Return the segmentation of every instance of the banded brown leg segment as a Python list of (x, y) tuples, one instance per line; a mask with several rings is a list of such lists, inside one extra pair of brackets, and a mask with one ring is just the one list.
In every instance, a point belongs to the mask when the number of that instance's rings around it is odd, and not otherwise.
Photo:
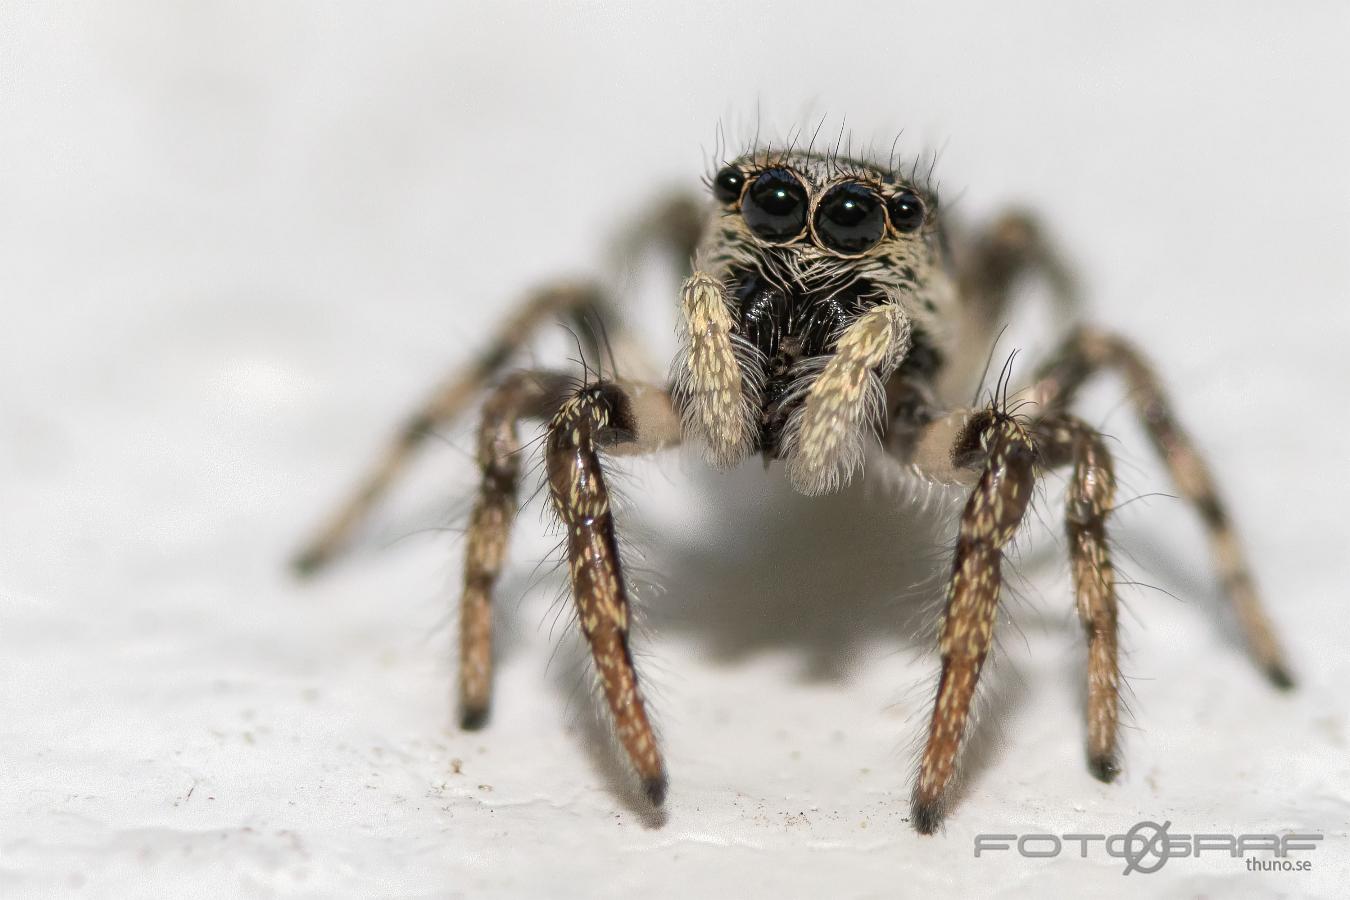
[(1054, 245), (1046, 238), (1037, 219), (1025, 211), (1009, 210), (999, 216), (986, 228), (977, 234), (960, 261), (958, 276), (962, 295), (972, 299), (979, 307), (981, 316), (990, 323), (1003, 322), (1014, 284), (1025, 275), (1039, 275), (1044, 278), (1062, 312), (1070, 313), (1077, 307), (1077, 290), (1074, 276)]
[(1146, 359), (1122, 337), (1083, 327), (1070, 336), (1054, 359), (1041, 370), (1035, 392), (1048, 411), (1068, 409), (1080, 387), (1092, 376), (1106, 369), (1118, 372), (1126, 382), (1132, 404), (1177, 487), (1196, 509), (1205, 527), (1225, 591), (1235, 611), (1251, 654), (1273, 685), (1286, 690), (1295, 684), (1275, 635), (1274, 627), (1264, 610), (1236, 532), (1205, 461), (1176, 418), (1159, 379)]
[(563, 403), (547, 428), (546, 465), (552, 505), (566, 533), (569, 579), (581, 629), (590, 647), (600, 685), (618, 737), (652, 804), (661, 805), (668, 785), (665, 768), (640, 689), (629, 646), (631, 610), (615, 534), (611, 502), (599, 451), (606, 444), (618, 444), (621, 449), (654, 450), (679, 440), (680, 421), (664, 392), (640, 396), (611, 383), (581, 389)]
[(943, 396), (965, 396), (981, 386), (968, 381), (968, 374), (979, 373), (990, 358), (1001, 329), (1008, 324), (1013, 305), (1019, 298), (1018, 286), (1032, 280), (1047, 286), (1057, 321), (1071, 323), (1077, 319), (1080, 298), (1075, 276), (1034, 215), (1020, 210), (1009, 210), (998, 216), (985, 227), (970, 235), (954, 234), (952, 239), (959, 294), (962, 298), (958, 329), (965, 337), (954, 349), (938, 382)]
[(934, 833), (944, 815), (946, 798), (964, 736), (978, 679), (992, 643), (1002, 580), (1003, 547), (1013, 538), (1031, 501), (1036, 475), (1036, 450), (1030, 436), (1016, 419), (993, 409), (972, 414), (951, 452), (952, 459), (980, 461), (981, 474), (964, 508), (947, 593), (945, 614), (940, 633), (941, 674), (928, 734), (912, 799), (912, 815), (915, 828), (923, 834)]
[(1118, 742), (1120, 677), (1118, 665), (1118, 603), (1114, 570), (1107, 541), (1106, 521), (1113, 509), (1115, 493), (1113, 461), (1100, 434), (1081, 420), (1063, 414), (1037, 423), (1034, 430), (1044, 467), (1072, 466), (1066, 500), (1065, 520), (1077, 610), (1088, 643), (1087, 755), (1090, 772), (1101, 781), (1111, 782), (1119, 772)]
[(492, 667), (491, 596), (503, 564), (512, 524), (518, 509), (517, 495), (521, 463), (519, 423), (522, 418), (546, 419), (555, 411), (572, 386), (572, 379), (560, 373), (521, 371), (510, 374), (485, 402), (477, 439), (476, 458), (480, 471), (480, 483), (466, 533), (466, 552), (460, 610), (460, 644), (459, 693), (461, 726), (469, 730), (484, 726), (490, 710)]
[[(365, 474), (354, 491), (333, 512), (314, 535), (293, 558), (292, 566), (299, 575), (312, 575), (333, 559), (437, 427), (449, 422), (465, 411), (476, 396), (536, 333), (540, 327), (561, 315), (583, 319), (597, 315), (603, 321), (608, 315), (600, 288), (590, 283), (561, 284), (540, 291), (505, 322), (478, 358), (446, 381), (399, 428), (372, 468)], [(589, 337), (593, 332), (585, 326), (578, 331)]]

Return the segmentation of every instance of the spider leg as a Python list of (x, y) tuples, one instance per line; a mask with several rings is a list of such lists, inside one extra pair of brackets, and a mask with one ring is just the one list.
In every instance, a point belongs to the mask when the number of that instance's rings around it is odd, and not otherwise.
[(1057, 304), (1067, 314), (1078, 306), (1078, 295), (1075, 277), (1053, 243), (1047, 239), (1037, 219), (1026, 211), (1010, 210), (1001, 214), (987, 227), (976, 235), (959, 254), (958, 283), (962, 296), (974, 301), (980, 319), (989, 323), (1002, 323), (1016, 280), (1027, 274), (1037, 273), (1046, 280)]
[[(944, 814), (946, 792), (952, 778), (980, 672), (991, 646), (1002, 579), (1003, 547), (1014, 537), (1033, 496), (1037, 453), (1031, 437), (1015, 418), (995, 408), (968, 414), (947, 454), (956, 467), (977, 468), (981, 472), (964, 508), (946, 598), (946, 609), (940, 633), (941, 673), (928, 735), (912, 799), (912, 817), (917, 830), (928, 835), (936, 830)], [(950, 434), (951, 418), (932, 424), (936, 435)]]
[[(478, 434), (477, 459), (482, 478), (466, 533), (466, 551), (460, 611), (460, 656), (459, 685), (461, 726), (469, 730), (484, 726), (490, 710), (492, 666), (491, 595), (501, 571), (512, 525), (517, 513), (522, 448), (519, 437), (519, 423), (525, 418), (551, 421), (547, 462), (553, 466), (552, 434), (563, 412), (575, 408), (578, 397), (595, 393), (610, 404), (603, 408), (610, 424), (587, 430), (588, 464), (599, 445), (614, 454), (651, 452), (679, 442), (678, 420), (664, 391), (635, 382), (609, 382), (577, 391), (574, 379), (559, 372), (519, 371), (508, 376), (486, 401)], [(593, 594), (576, 589), (579, 608), (583, 598), (590, 602)], [(604, 528), (612, 538), (612, 526), (607, 514)], [(601, 496), (607, 498), (602, 479), (598, 483)]]
[(620, 261), (636, 259), (650, 248), (658, 248), (668, 253), (671, 260), (687, 272), (703, 231), (706, 214), (706, 204), (701, 196), (684, 192), (674, 192), (655, 203), (646, 214), (632, 222), (614, 246), (614, 254)]
[(1110, 782), (1119, 773), (1118, 752), (1119, 698), (1118, 641), (1118, 605), (1114, 572), (1107, 543), (1106, 520), (1114, 505), (1115, 483), (1111, 456), (1099, 433), (1083, 421), (1063, 414), (1036, 422), (1034, 431), (1045, 467), (1073, 466), (1066, 499), (1066, 526), (1077, 608), (1088, 642), (1087, 752), (1090, 771), (1101, 781)]
[(671, 379), (677, 404), (681, 410), (686, 433), (703, 439), (708, 464), (727, 469), (745, 458), (753, 446), (757, 431), (760, 385), (752, 381), (751, 374), (762, 371), (762, 367), (750, 364), (748, 357), (757, 352), (734, 333), (733, 304), (724, 285), (706, 272), (696, 270), (682, 286), (679, 323), (680, 349), (672, 365)]
[[(434, 429), (455, 419), (533, 336), (541, 327), (561, 315), (574, 321), (587, 358), (603, 362), (612, 359), (617, 367), (634, 377), (657, 378), (648, 353), (634, 333), (625, 327), (619, 315), (597, 284), (582, 282), (557, 284), (541, 290), (506, 321), (476, 361), (447, 379), (405, 422), (358, 485), (294, 557), (292, 564), (297, 574), (311, 575), (329, 563), (403, 470)], [(703, 203), (688, 194), (674, 194), (657, 203), (649, 214), (630, 225), (615, 244), (615, 255), (632, 260), (653, 246), (670, 252), (681, 267), (689, 263), (702, 230)]]
[[(301, 575), (311, 575), (331, 561), (436, 428), (455, 419), (540, 328), (560, 314), (584, 320), (593, 315), (604, 321), (610, 316), (605, 300), (598, 286), (580, 283), (558, 285), (540, 291), (503, 325), (477, 360), (451, 376), (406, 420), (353, 492), (336, 508), (292, 560), (293, 569)], [(590, 341), (595, 337), (589, 326), (578, 329)], [(595, 355), (596, 348), (587, 348)]]
[(878, 432), (886, 408), (885, 383), (910, 349), (912, 325), (901, 306), (887, 303), (868, 310), (839, 335), (834, 350), (819, 373), (806, 383), (804, 400), (790, 418), (784, 430), (783, 441), (787, 459), (787, 477), (798, 490), (809, 495), (831, 492), (847, 481), (864, 460), (864, 437)]
[(1118, 372), (1127, 383), (1131, 402), (1181, 493), (1192, 503), (1205, 526), (1227, 596), (1233, 606), (1252, 656), (1275, 687), (1290, 689), (1294, 683), (1270, 621), (1264, 611), (1237, 535), (1205, 462), (1176, 419), (1156, 373), (1143, 356), (1122, 337), (1082, 327), (1071, 334), (1055, 358), (1040, 371), (1034, 394), (1048, 410), (1068, 409), (1078, 389), (1092, 376), (1106, 369)]
[(959, 294), (962, 300), (955, 326), (965, 337), (955, 349), (946, 374), (941, 378), (943, 396), (967, 396), (976, 385), (968, 383), (967, 373), (979, 373), (987, 362), (1001, 329), (1008, 323), (1010, 308), (1019, 295), (1015, 289), (1028, 278), (1038, 279), (1048, 287), (1058, 322), (1075, 322), (1081, 302), (1076, 276), (1035, 216), (1022, 210), (1009, 210), (996, 217), (989, 225), (969, 236), (957, 233), (950, 237)]
[(476, 459), (482, 476), (466, 533), (466, 550), (460, 610), (460, 652), (459, 685), (461, 727), (477, 729), (486, 723), (490, 704), (492, 666), (491, 595), (502, 568), (510, 530), (518, 509), (517, 493), (522, 463), (518, 424), (522, 418), (548, 419), (574, 384), (572, 378), (556, 372), (517, 371), (511, 374), (494, 390), (484, 404), (477, 440)]
[(645, 708), (629, 647), (630, 606), (615, 534), (610, 499), (599, 449), (609, 443), (619, 452), (650, 452), (680, 440), (680, 421), (666, 393), (648, 389), (644, 396), (616, 383), (603, 383), (578, 390), (564, 402), (547, 426), (546, 465), (552, 505), (566, 532), (570, 582), (582, 631), (589, 643), (600, 683), (619, 740), (642, 783), (645, 794), (654, 805), (661, 805), (666, 794), (667, 778), (656, 738)]

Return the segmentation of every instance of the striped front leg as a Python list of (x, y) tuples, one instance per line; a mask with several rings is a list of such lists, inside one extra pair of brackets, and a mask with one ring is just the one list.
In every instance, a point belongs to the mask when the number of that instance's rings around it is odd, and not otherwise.
[[(651, 803), (660, 806), (666, 794), (667, 778), (659, 747), (645, 707), (629, 646), (631, 619), (629, 599), (616, 539), (609, 493), (599, 453), (600, 446), (616, 443), (650, 450), (653, 431), (643, 435), (642, 422), (653, 418), (642, 414), (635, 396), (610, 383), (581, 389), (563, 404), (548, 426), (546, 461), (552, 506), (566, 532), (569, 578), (581, 628), (590, 647), (600, 684), (619, 739)], [(678, 421), (664, 394), (660, 394), (663, 424), (656, 432), (678, 440)]]
[(1035, 480), (1036, 452), (1030, 437), (1015, 419), (994, 409), (975, 414), (951, 451), (953, 458), (984, 458), (981, 475), (963, 511), (947, 595), (946, 610), (940, 634), (941, 675), (927, 739), (912, 799), (913, 824), (920, 833), (933, 834), (943, 818), (948, 787), (954, 775), (980, 673), (991, 646), (1001, 588), (1003, 548), (1014, 536), (1030, 503)]

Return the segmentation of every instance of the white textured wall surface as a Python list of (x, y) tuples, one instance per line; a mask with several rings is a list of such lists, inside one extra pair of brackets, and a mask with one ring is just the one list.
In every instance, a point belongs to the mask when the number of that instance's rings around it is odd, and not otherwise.
[[(742, 897), (1343, 895), (1350, 822), (1346, 390), (1350, 382), (1349, 15), (1342, 4), (1016, 5), (800, 3), (571, 4), (127, 3), (2, 5), (0, 15), (0, 895), (7, 897)], [(552, 275), (601, 273), (615, 229), (670, 185), (698, 185), (720, 121), (735, 135), (752, 130), (757, 113), (767, 135), (828, 116), (862, 143), (943, 149), (937, 175), (960, 216), (976, 221), (1009, 201), (1034, 205), (1082, 269), (1091, 315), (1138, 339), (1162, 365), (1183, 417), (1211, 452), (1302, 683), (1296, 694), (1277, 696), (1248, 665), (1222, 607), (1197, 523), (1171, 490), (1112, 385), (1090, 392), (1087, 414), (1118, 438), (1125, 498), (1115, 535), (1126, 574), (1124, 630), (1132, 712), (1119, 784), (1092, 781), (1082, 761), (1082, 653), (1055, 516), (1061, 482), (1053, 479), (1024, 540), (965, 787), (943, 834), (920, 838), (905, 820), (914, 749), (933, 686), (931, 594), (909, 588), (951, 536), (881, 489), (812, 502), (789, 494), (776, 470), (710, 474), (690, 455), (626, 467), (627, 524), (661, 593), (644, 592), (640, 654), (667, 749), (673, 786), (663, 822), (644, 814), (595, 719), (580, 655), (546, 564), (552, 547), (537, 500), (521, 518), (499, 604), (499, 670), (492, 727), (467, 735), (453, 725), (453, 598), (462, 547), (455, 532), (473, 484), (466, 427), (447, 429), (343, 564), (308, 586), (289, 579), (283, 559), (418, 396), (476, 348), (521, 292)], [(1119, 832), (1146, 818), (1180, 832), (1324, 832), (1311, 872), (1255, 874), (1231, 858), (1172, 859), (1158, 875), (1129, 874), (1100, 852), (1044, 859), (972, 854), (977, 832)], [(629, 308), (668, 353), (673, 293), (657, 276), (628, 283)], [(554, 328), (535, 356), (563, 360), (567, 343)]]

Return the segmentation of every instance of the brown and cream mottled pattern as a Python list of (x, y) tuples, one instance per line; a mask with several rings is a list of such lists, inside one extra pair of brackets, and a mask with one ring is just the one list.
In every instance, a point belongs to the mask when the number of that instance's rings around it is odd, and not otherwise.
[(1125, 380), (1132, 404), (1179, 491), (1195, 507), (1205, 527), (1222, 582), (1253, 657), (1273, 684), (1284, 689), (1293, 686), (1293, 677), (1275, 635), (1274, 627), (1265, 611), (1233, 525), (1204, 459), (1178, 422), (1156, 373), (1140, 352), (1119, 336), (1086, 327), (1075, 330), (1051, 362), (1041, 370), (1037, 393), (1056, 408), (1068, 408), (1079, 389), (1091, 376), (1105, 370), (1117, 371)]
[(800, 492), (810, 495), (830, 492), (845, 484), (862, 464), (865, 450), (864, 440), (877, 434), (886, 408), (883, 378), (889, 376), (909, 349), (911, 333), (910, 320), (898, 305), (887, 304), (873, 308), (858, 318), (837, 340), (835, 349), (818, 376), (812, 380), (803, 403), (789, 419), (783, 442), (786, 449), (788, 478)]
[(483, 726), (490, 710), (492, 664), (491, 595), (500, 574), (511, 529), (517, 510), (517, 490), (521, 467), (519, 421), (526, 417), (537, 417), (550, 411), (569, 384), (568, 377), (557, 373), (517, 372), (508, 377), (485, 402), (477, 439), (476, 458), (480, 471), (480, 484), (467, 529), (463, 588), (460, 607), (460, 652), (459, 685), (461, 723), (469, 729)]
[(993, 410), (972, 418), (968, 432), (958, 440), (977, 444), (983, 452), (982, 474), (962, 512), (939, 641), (941, 673), (928, 734), (912, 799), (912, 814), (915, 827), (924, 834), (935, 831), (944, 813), (948, 786), (954, 775), (977, 683), (992, 644), (1002, 581), (1003, 548), (1012, 540), (1031, 501), (1035, 483), (1036, 451), (1030, 435), (1016, 419)]
[(1084, 422), (1072, 416), (1062, 415), (1037, 423), (1036, 434), (1046, 467), (1066, 465), (1072, 466), (1066, 498), (1065, 523), (1077, 609), (1088, 642), (1087, 753), (1090, 771), (1102, 781), (1112, 781), (1118, 773), (1118, 731), (1120, 712), (1120, 674), (1118, 666), (1118, 626), (1119, 610), (1114, 569), (1109, 551), (1106, 521), (1114, 508), (1116, 486), (1112, 458), (1100, 434)]
[[(911, 799), (914, 828), (932, 834), (948, 808), (980, 676), (991, 651), (1002, 593), (1004, 554), (1025, 519), (1041, 469), (1070, 468), (1064, 516), (1077, 610), (1087, 639), (1087, 758), (1091, 773), (1108, 781), (1120, 770), (1119, 602), (1107, 531), (1116, 489), (1111, 457), (1102, 436), (1071, 412), (1080, 385), (1100, 371), (1116, 371), (1173, 479), (1205, 523), (1222, 579), (1255, 659), (1276, 686), (1294, 683), (1211, 473), (1178, 423), (1156, 375), (1141, 353), (1117, 335), (1076, 328), (1028, 391), (1009, 400), (1010, 363), (987, 404), (970, 400), (995, 343), (1027, 278), (1049, 286), (1060, 322), (1074, 323), (1078, 285), (1036, 219), (1015, 211), (968, 232), (947, 220), (922, 170), (792, 147), (753, 147), (710, 178), (715, 202), (702, 204), (678, 198), (651, 205), (625, 232), (619, 254), (641, 255), (656, 244), (693, 263), (678, 300), (679, 345), (665, 386), (631, 380), (650, 370), (599, 287), (570, 283), (540, 292), (500, 329), (480, 357), (444, 384), (406, 423), (370, 473), (295, 560), (297, 570), (311, 573), (333, 557), (435, 427), (449, 423), (486, 392), (476, 451), (481, 480), (468, 524), (460, 621), (460, 707), (464, 727), (482, 726), (491, 707), (492, 595), (503, 570), (523, 462), (520, 422), (546, 421), (544, 455), (550, 501), (565, 535), (569, 586), (615, 732), (653, 805), (666, 797), (666, 771), (629, 649), (632, 617), (602, 454), (647, 454), (693, 437), (704, 443), (708, 463), (727, 468), (758, 452), (767, 466), (782, 462), (791, 485), (807, 495), (837, 490), (860, 472), (866, 450), (883, 448), (906, 477), (968, 489), (951, 563), (938, 646), (942, 667)], [(576, 323), (585, 365), (580, 380), (554, 372), (500, 373), (543, 323), (561, 314)]]
[(600, 685), (614, 723), (615, 732), (652, 802), (660, 805), (666, 792), (666, 774), (656, 738), (645, 708), (629, 648), (630, 608), (615, 534), (610, 498), (598, 450), (597, 435), (616, 425), (613, 407), (600, 390), (584, 389), (565, 402), (549, 424), (545, 452), (551, 503), (566, 533), (569, 582), (583, 635), (590, 645)]
[(683, 285), (680, 311), (681, 350), (674, 363), (672, 373), (673, 391), (683, 411), (686, 432), (704, 440), (708, 462), (716, 467), (728, 467), (742, 460), (751, 450), (755, 434), (756, 408), (755, 383), (750, 369), (742, 365), (740, 357), (745, 351), (737, 347), (734, 324), (724, 286), (710, 275), (697, 271)]

